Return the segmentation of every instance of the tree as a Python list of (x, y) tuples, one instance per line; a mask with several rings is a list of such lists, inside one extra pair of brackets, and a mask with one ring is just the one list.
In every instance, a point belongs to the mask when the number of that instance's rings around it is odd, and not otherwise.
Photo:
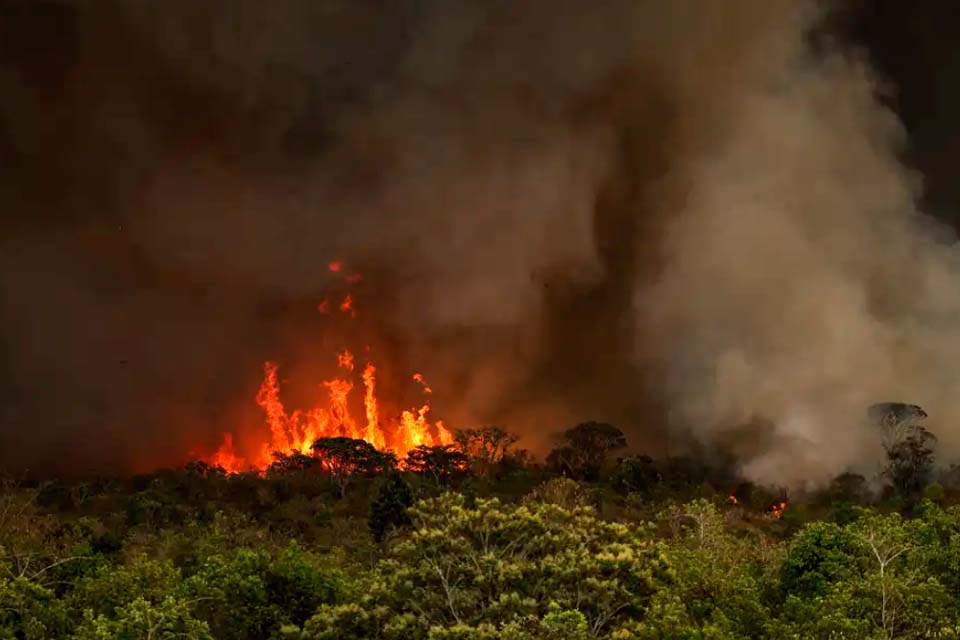
[(612, 485), (623, 494), (635, 492), (645, 495), (650, 494), (661, 481), (663, 477), (651, 457), (645, 455), (621, 459), (617, 471), (612, 480)]
[(557, 505), (565, 509), (571, 510), (580, 507), (590, 506), (595, 500), (581, 484), (567, 477), (556, 477), (543, 482), (522, 499), (526, 502), (533, 501)]
[(914, 426), (900, 440), (890, 443), (886, 449), (887, 463), (883, 470), (883, 475), (890, 480), (897, 494), (907, 501), (915, 501), (931, 479), (934, 465), (933, 444), (937, 438), (921, 426)]
[(455, 442), (462, 452), (468, 456), (472, 467), (479, 475), (488, 477), (494, 473), (505, 457), (509, 456), (511, 448), (518, 440), (518, 436), (496, 426), (467, 429), (458, 429), (453, 433)]
[(292, 541), (288, 546), (273, 554), (264, 550), (241, 549), (209, 556), (194, 575), (185, 580), (181, 590), (188, 599), (194, 616), (208, 624), (213, 635), (219, 640), (254, 640), (273, 637), (285, 624), (302, 625), (320, 605), (336, 602), (341, 594), (341, 575), (322, 565), (320, 558), (302, 549)]
[[(413, 638), (439, 638), (505, 638), (507, 627), (544, 619), (552, 613), (568, 622), (563, 626), (555, 616), (554, 622), (577, 638), (584, 629), (592, 636), (608, 637), (622, 626), (644, 615), (651, 596), (670, 582), (670, 571), (661, 546), (646, 540), (627, 525), (601, 521), (590, 508), (569, 510), (546, 504), (503, 505), (496, 499), (478, 499), (472, 507), (461, 494), (448, 494), (418, 503), (411, 511), (414, 529), (410, 536), (394, 546), (389, 560), (382, 561), (361, 605), (379, 620), (365, 620), (364, 629), (390, 630), (380, 637)], [(353, 616), (340, 616), (337, 607), (322, 607), (306, 628), (305, 639), (354, 637), (334, 625), (356, 625)], [(580, 624), (578, 615), (563, 616), (560, 612), (576, 610), (586, 624)]]
[(621, 430), (611, 424), (596, 422), (585, 422), (568, 429), (561, 434), (563, 444), (552, 451), (548, 456), (547, 462), (556, 472), (582, 480), (597, 481), (608, 454), (612, 451), (626, 447), (626, 438)]
[(268, 475), (282, 475), (303, 472), (315, 466), (318, 461), (315, 457), (306, 455), (299, 451), (292, 451), (288, 453), (284, 453), (277, 451), (272, 453), (273, 461), (270, 465), (267, 470)]
[(379, 451), (372, 445), (364, 440), (345, 437), (327, 437), (316, 440), (311, 448), (316, 454), (322, 467), (329, 473), (339, 489), (340, 497), (345, 497), (347, 487), (352, 478), (359, 475), (374, 475), (391, 470), (396, 467), (396, 456), (389, 452)]
[(723, 513), (712, 503), (701, 499), (686, 504), (672, 506), (660, 515), (674, 535), (666, 553), (675, 577), (675, 585), (654, 595), (649, 614), (639, 623), (635, 636), (641, 638), (711, 638), (724, 639), (765, 637), (763, 631), (769, 620), (769, 613), (763, 605), (762, 596), (766, 576), (756, 567), (775, 564), (769, 560), (770, 551), (758, 535), (730, 535), (726, 530)]
[(411, 521), (407, 512), (413, 503), (413, 495), (408, 485), (399, 474), (395, 473), (389, 476), (386, 481), (380, 488), (376, 497), (371, 505), (368, 520), (368, 526), (376, 542), (382, 542), (390, 530), (408, 526)]
[(448, 486), (455, 479), (465, 476), (469, 470), (469, 457), (453, 445), (433, 446), (420, 445), (408, 452), (404, 460), (404, 466), (411, 472), (431, 477), (438, 487)]

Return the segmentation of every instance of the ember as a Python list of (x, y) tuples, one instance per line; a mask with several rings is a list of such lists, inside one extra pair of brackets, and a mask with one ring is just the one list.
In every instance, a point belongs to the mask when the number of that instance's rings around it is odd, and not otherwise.
[(783, 501), (772, 504), (770, 508), (770, 512), (774, 519), (778, 519), (782, 518), (783, 514), (788, 507), (788, 503), (786, 501)]

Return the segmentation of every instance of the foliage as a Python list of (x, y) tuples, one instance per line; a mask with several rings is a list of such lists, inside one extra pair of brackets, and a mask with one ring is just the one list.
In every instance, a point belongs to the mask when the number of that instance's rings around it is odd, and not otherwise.
[(315, 441), (311, 447), (320, 460), (321, 464), (330, 474), (339, 489), (340, 497), (344, 499), (349, 481), (356, 475), (373, 475), (391, 470), (396, 466), (396, 456), (390, 452), (380, 451), (364, 440), (345, 437), (325, 437)]
[[(321, 443), (317, 456), (281, 455), (267, 474), (231, 474), (202, 463), (122, 480), (0, 486), (0, 640), (141, 638), (467, 640), (833, 639), (960, 638), (960, 508), (946, 472), (938, 485), (915, 481), (900, 513), (892, 500), (876, 501), (862, 475), (843, 474), (817, 492), (792, 497), (781, 520), (766, 512), (779, 490), (749, 483), (691, 457), (625, 458), (608, 477), (619, 433), (595, 425), (569, 431), (565, 446), (593, 447), (594, 455), (564, 477), (522, 461), (510, 435), (491, 427), (460, 435), (468, 449), (421, 448), (398, 470), (392, 458), (343, 438)], [(471, 466), (460, 483), (447, 464), (467, 457)], [(905, 443), (914, 432), (896, 423)]]
[(512, 453), (511, 449), (518, 440), (518, 436), (496, 426), (486, 426), (488, 427), (461, 429), (455, 430), (453, 434), (455, 443), (468, 458), (471, 466), (479, 476), (492, 477), (506, 458), (510, 458)]
[(382, 542), (389, 531), (410, 525), (411, 521), (406, 511), (413, 505), (413, 495), (408, 485), (399, 474), (392, 474), (380, 488), (376, 498), (371, 505), (368, 523), (371, 534), (376, 542)]
[[(670, 582), (671, 574), (661, 546), (642, 538), (625, 525), (600, 521), (591, 509), (568, 510), (549, 504), (504, 505), (498, 499), (478, 499), (472, 507), (457, 493), (419, 502), (411, 511), (414, 527), (410, 536), (393, 547), (389, 558), (381, 562), (366, 598), (367, 608), (378, 618), (364, 623), (366, 629), (377, 628), (383, 637), (473, 637), (465, 629), (481, 632), (484, 625), (503, 631), (507, 626), (550, 615), (552, 605), (564, 610), (578, 609), (592, 635), (603, 634), (643, 614), (652, 594)], [(350, 637), (357, 622), (348, 617), (349, 630), (339, 629), (340, 609), (322, 609), (309, 625), (311, 638)]]
[(590, 506), (593, 502), (592, 496), (588, 492), (580, 483), (565, 477), (557, 477), (546, 481), (535, 488), (531, 493), (524, 497), (524, 502), (541, 502), (556, 505), (568, 510)]
[(546, 464), (559, 473), (577, 479), (591, 481), (599, 480), (600, 472), (610, 452), (626, 447), (626, 438), (621, 430), (611, 424), (595, 422), (585, 422), (568, 429), (561, 434), (562, 444), (549, 454)]
[(905, 500), (912, 500), (921, 494), (932, 476), (934, 465), (932, 444), (937, 440), (931, 433), (921, 426), (914, 426), (902, 437), (886, 447), (887, 463), (882, 473), (890, 481), (898, 495)]

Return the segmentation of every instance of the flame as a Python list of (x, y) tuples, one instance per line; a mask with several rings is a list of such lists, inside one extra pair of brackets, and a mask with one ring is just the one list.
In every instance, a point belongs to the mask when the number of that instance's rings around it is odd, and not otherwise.
[(211, 457), (210, 462), (213, 466), (218, 466), (236, 473), (242, 468), (242, 459), (237, 457), (234, 452), (232, 438), (230, 433), (225, 434), (223, 444), (217, 452)]
[[(311, 408), (288, 412), (281, 401), (277, 363), (264, 363), (264, 376), (255, 400), (264, 413), (266, 430), (255, 443), (246, 442), (240, 449), (249, 454), (244, 458), (235, 451), (233, 434), (225, 433), (221, 447), (207, 460), (231, 473), (247, 470), (263, 471), (272, 463), (274, 452), (312, 454), (311, 445), (320, 437), (343, 436), (365, 440), (377, 448), (391, 451), (402, 457), (411, 449), (421, 445), (435, 446), (453, 444), (453, 436), (438, 419), (432, 426), (427, 417), (431, 410), (429, 403), (403, 411), (395, 419), (385, 420), (377, 397), (376, 368), (370, 360), (370, 350), (368, 346), (365, 350), (365, 365), (360, 376), (364, 390), (363, 401), (366, 424), (362, 425), (351, 414), (350, 396), (355, 388), (356, 362), (352, 352), (345, 348), (336, 354), (337, 364), (343, 375), (322, 382), (318, 388), (325, 391), (325, 399)], [(339, 306), (341, 312), (356, 316), (353, 295), (348, 292)], [(416, 372), (412, 377), (426, 395), (433, 394), (422, 373)], [(329, 271), (339, 273), (344, 266), (339, 260), (328, 263)], [(321, 313), (329, 313), (329, 301), (325, 298), (317, 306)], [(357, 272), (345, 277), (346, 282), (357, 282), (362, 277)]]
[(735, 495), (732, 494), (728, 496), (728, 502), (733, 505), (737, 505), (740, 503), (739, 502)]
[(367, 427), (363, 439), (370, 443), (378, 449), (383, 449), (385, 445), (384, 436), (379, 426), (379, 412), (375, 392), (375, 367), (368, 363), (363, 372), (362, 377), (365, 388), (365, 395), (364, 402), (367, 421)]
[(421, 373), (418, 372), (413, 374), (412, 379), (420, 384), (425, 394), (432, 394), (432, 389), (426, 385), (424, 377)]
[(354, 363), (353, 356), (348, 350), (345, 350), (338, 355), (338, 367), (353, 371), (354, 367)]
[[(269, 432), (253, 455), (245, 458), (235, 452), (232, 433), (224, 434), (223, 445), (207, 460), (233, 474), (248, 469), (263, 471), (273, 462), (273, 452), (299, 452), (311, 456), (311, 445), (319, 437), (343, 436), (366, 440), (377, 448), (391, 451), (402, 457), (411, 449), (421, 445), (433, 446), (453, 444), (453, 437), (440, 420), (432, 424), (427, 419), (432, 407), (428, 403), (403, 411), (397, 419), (388, 422), (385, 429), (381, 421), (381, 412), (376, 393), (376, 368), (371, 362), (366, 363), (361, 375), (364, 391), (365, 426), (361, 426), (350, 413), (350, 396), (356, 386), (350, 379), (335, 378), (321, 382), (321, 386), (326, 392), (326, 404), (303, 411), (299, 410), (288, 412), (281, 401), (277, 363), (267, 362), (264, 366), (264, 377), (255, 399), (264, 413), (266, 426)], [(349, 350), (345, 350), (336, 355), (339, 368), (354, 372), (354, 356)]]
[(783, 515), (789, 504), (785, 501), (781, 501), (770, 506), (770, 513), (774, 519), (781, 519)]

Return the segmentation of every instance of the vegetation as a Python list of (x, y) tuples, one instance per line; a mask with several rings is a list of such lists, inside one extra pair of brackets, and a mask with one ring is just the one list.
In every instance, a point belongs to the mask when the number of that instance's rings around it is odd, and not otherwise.
[(874, 481), (846, 472), (819, 491), (793, 496), (784, 510), (780, 492), (741, 481), (731, 469), (683, 458), (612, 457), (627, 441), (612, 425), (589, 423), (566, 430), (546, 469), (530, 463), (503, 428), (476, 429), (458, 434), (456, 446), (415, 448), (402, 462), (347, 437), (318, 440), (314, 456), (279, 454), (266, 474), (229, 474), (201, 462), (136, 478), (71, 483), (6, 483), (0, 490), (0, 639), (278, 639), (507, 640), (827, 639), (960, 638), (960, 505), (956, 466), (935, 476), (932, 439), (912, 427), (887, 440), (887, 462)]

